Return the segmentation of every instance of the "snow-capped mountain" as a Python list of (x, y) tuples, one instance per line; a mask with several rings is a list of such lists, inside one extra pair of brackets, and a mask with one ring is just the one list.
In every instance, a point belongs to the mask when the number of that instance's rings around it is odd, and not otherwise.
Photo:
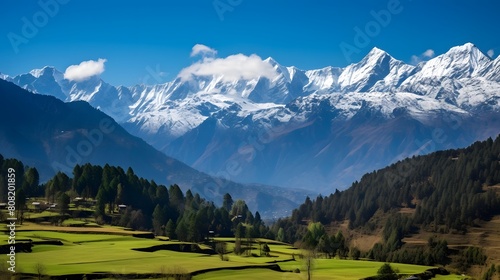
[(479, 76), (483, 77), (488, 80), (499, 82), (500, 82), (500, 56), (498, 56), (495, 60), (486, 67), (482, 69), (479, 73)]
[(48, 67), (15, 77), (2, 77), (39, 94), (51, 94), (66, 101), (84, 100), (113, 117), (131, 133), (141, 137), (158, 149), (203, 171), (233, 180), (321, 190), (344, 187), (364, 173), (386, 165), (402, 157), (430, 152), (435, 150), (469, 145), (473, 141), (496, 135), (500, 132), (500, 58), (492, 60), (471, 43), (453, 47), (448, 52), (415, 66), (396, 59), (382, 50), (374, 48), (359, 62), (343, 68), (333, 67), (305, 71), (292, 66), (286, 68), (271, 58), (262, 60), (274, 73), (272, 77), (264, 76), (249, 78), (229, 79), (223, 75), (192, 75), (187, 78), (181, 76), (168, 83), (149, 86), (114, 87), (96, 77), (83, 82), (71, 82), (64, 79), (61, 72)]
[(385, 52), (377, 48), (373, 48), (359, 63), (348, 65), (339, 77), (339, 85), (342, 92), (350, 92), (393, 91), (407, 78), (411, 75), (415, 68), (414, 66), (408, 65), (401, 61), (395, 59)]
[(448, 52), (437, 57), (429, 61), (422, 66), (421, 70), (404, 81), (399, 90), (401, 90), (429, 96), (436, 99), (443, 99), (450, 103), (458, 105), (467, 106), (467, 104), (455, 104), (461, 93), (470, 91), (468, 89), (461, 91), (461, 89), (477, 83), (476, 80), (481, 79), (480, 83), (488, 83), (487, 74), (493, 73), (492, 69), (481, 75), (482, 70), (492, 67), (493, 63), (489, 57), (484, 54), (470, 42), (464, 45), (451, 48)]
[[(264, 218), (274, 218), (284, 216), (300, 204), (305, 196), (315, 194), (307, 191), (285, 189), (255, 184), (240, 184), (207, 175), (194, 169), (179, 161), (167, 156), (146, 143), (141, 139), (131, 135), (104, 113), (92, 107), (86, 102), (78, 101), (65, 103), (53, 97), (30, 93), (9, 82), (0, 79), (0, 119), (5, 121), (0, 122), (0, 155), (6, 158), (17, 158), (25, 164), (37, 168), (41, 182), (45, 182), (60, 171), (70, 174), (75, 164), (84, 164), (89, 163), (103, 166), (107, 164), (121, 167), (126, 171), (130, 166), (136, 175), (153, 180), (158, 184), (177, 184), (185, 191), (189, 189), (214, 202), (221, 202), (225, 193), (230, 193), (236, 199), (244, 199), (253, 210), (259, 211)], [(82, 150), (82, 145), (87, 147)]]

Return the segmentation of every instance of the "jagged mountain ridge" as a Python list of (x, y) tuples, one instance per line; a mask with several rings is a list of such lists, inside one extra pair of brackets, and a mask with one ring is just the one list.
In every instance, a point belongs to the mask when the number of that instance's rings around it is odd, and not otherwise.
[[(141, 137), (158, 149), (195, 167), (212, 174), (222, 174), (238, 181), (267, 183), (298, 187), (322, 189), (338, 185), (345, 186), (362, 174), (390, 163), (395, 159), (422, 152), (415, 140), (433, 139), (432, 133), (437, 129), (444, 129), (449, 137), (447, 141), (437, 141), (432, 149), (460, 147), (496, 134), (500, 128), (498, 121), (500, 84), (499, 79), (499, 59), (492, 60), (470, 43), (453, 48), (446, 53), (415, 66), (399, 61), (380, 49), (374, 48), (359, 62), (343, 68), (333, 67), (307, 71), (281, 65), (271, 58), (263, 60), (272, 66), (276, 74), (273, 79), (264, 78), (228, 81), (219, 76), (192, 76), (189, 80), (178, 78), (168, 83), (150, 86), (113, 87), (96, 77), (80, 83), (57, 79), (62, 74), (54, 68), (46, 68), (9, 79), (23, 87), (38, 93), (59, 96), (62, 91), (67, 100), (84, 100), (112, 116), (130, 132)], [(457, 119), (461, 125), (452, 130), (443, 119)], [(61, 87), (53, 89), (40, 85), (54, 85), (53, 81)], [(372, 138), (373, 142), (361, 141), (356, 137)], [(228, 166), (236, 165), (235, 172), (228, 172)], [(376, 161), (372, 157), (370, 153), (377, 155)]]

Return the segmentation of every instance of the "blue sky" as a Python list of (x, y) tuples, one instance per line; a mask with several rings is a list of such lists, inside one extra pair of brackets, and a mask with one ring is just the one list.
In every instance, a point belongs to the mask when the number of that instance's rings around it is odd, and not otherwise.
[[(14, 75), (51, 64), (63, 72), (68, 66), (89, 60), (106, 59), (105, 70), (101, 75), (104, 80), (115, 85), (131, 85), (139, 83), (166, 82), (176, 77), (180, 70), (192, 64), (196, 59), (189, 56), (194, 44), (203, 44), (217, 50), (218, 58), (239, 53), (247, 55), (256, 54), (264, 59), (270, 56), (285, 66), (294, 65), (302, 69), (313, 69), (328, 66), (345, 66), (352, 62), (359, 61), (374, 45), (385, 50), (398, 59), (409, 62), (417, 56), (421, 59), (428, 59), (421, 54), (432, 49), (436, 55), (446, 52), (451, 47), (469, 42), (474, 43), (485, 53), (491, 50), (495, 58), (500, 52), (500, 1), (492, 0), (445, 0), (441, 1), (395, 0), (338, 1), (326, 0), (293, 1), (289, 0), (210, 0), (148, 1), (42, 0), (38, 1), (16, 0), (4, 0), (0, 12), (0, 72)], [(360, 40), (359, 29), (364, 33), (364, 40)], [(25, 27), (32, 24), (36, 31)], [(49, 9), (45, 9), (41, 3), (48, 5)]]

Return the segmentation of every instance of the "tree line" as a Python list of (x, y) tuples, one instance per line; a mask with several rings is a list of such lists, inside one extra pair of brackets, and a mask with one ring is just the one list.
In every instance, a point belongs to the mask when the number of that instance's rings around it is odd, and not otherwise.
[[(273, 231), (285, 241), (291, 243), (307, 238), (307, 224), (318, 223), (326, 226), (336, 222), (348, 220), (350, 229), (359, 229), (373, 231), (381, 226), (376, 219), (372, 219), (376, 213), (384, 213), (389, 216), (384, 226), (383, 235), (384, 242), (376, 245), (369, 256), (380, 261), (406, 260), (402, 262), (429, 264), (445, 262), (443, 244), (428, 243), (427, 251), (416, 252), (417, 259), (410, 260), (408, 252), (399, 251), (403, 245), (402, 240), (405, 236), (421, 228), (431, 231), (443, 233), (448, 232), (466, 232), (468, 227), (474, 225), (477, 220), (487, 220), (494, 215), (500, 214), (500, 200), (493, 186), (500, 183), (500, 136), (494, 140), (490, 138), (481, 142), (477, 142), (466, 148), (435, 152), (428, 155), (411, 157), (379, 170), (366, 174), (344, 191), (337, 190), (328, 196), (319, 196), (314, 199), (308, 198), (287, 218), (279, 219), (273, 227)], [(399, 209), (409, 209), (408, 214), (400, 214)]]
[(174, 239), (197, 242), (205, 240), (209, 235), (230, 237), (235, 236), (238, 225), (244, 228), (245, 234), (252, 238), (261, 237), (273, 238), (274, 234), (269, 229), (262, 220), (259, 212), (252, 213), (244, 201), (240, 200), (234, 201), (230, 194), (223, 195), (222, 206), (218, 207), (214, 202), (208, 201), (190, 190), (183, 192), (179, 186), (175, 184), (170, 186), (158, 185), (153, 181), (138, 177), (130, 167), (126, 171), (121, 168), (108, 165), (102, 166), (89, 164), (77, 165), (73, 168), (72, 179), (64, 173), (59, 172), (44, 184), (39, 184), (39, 176), (36, 168), (26, 167), (20, 161), (13, 159), (4, 159), (0, 154), (0, 164), (2, 168), (0, 172), (0, 201), (6, 201), (7, 197), (5, 174), (7, 167), (15, 168), (18, 175), (17, 186), (17, 200), (22, 202), (17, 209), (26, 209), (25, 197), (38, 197), (43, 196), (49, 203), (57, 203), (61, 213), (67, 213), (70, 201), (78, 197), (93, 202), (94, 216), (97, 222), (127, 227), (137, 230), (150, 230), (159, 235), (164, 235)]

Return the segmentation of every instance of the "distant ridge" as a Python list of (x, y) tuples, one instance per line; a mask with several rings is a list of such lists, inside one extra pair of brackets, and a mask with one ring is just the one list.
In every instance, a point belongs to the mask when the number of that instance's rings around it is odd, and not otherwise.
[(261, 61), (274, 69), (274, 78), (263, 76), (257, 78), (229, 80), (220, 75), (179, 77), (167, 83), (155, 85), (111, 86), (97, 77), (78, 83), (65, 80), (57, 69), (47, 67), (14, 77), (3, 77), (36, 93), (53, 95), (65, 101), (84, 100), (111, 116), (132, 134), (140, 137), (159, 150), (204, 172), (242, 182), (268, 184), (295, 188), (312, 189), (326, 193), (335, 188), (344, 188), (366, 172), (382, 167), (404, 157), (443, 149), (463, 147), (475, 141), (496, 135), (500, 130), (500, 59), (492, 60), (471, 42), (452, 48), (447, 52), (415, 66), (398, 60), (379, 48), (374, 48), (360, 61), (343, 68), (335, 67), (307, 70), (283, 66), (272, 58)]

